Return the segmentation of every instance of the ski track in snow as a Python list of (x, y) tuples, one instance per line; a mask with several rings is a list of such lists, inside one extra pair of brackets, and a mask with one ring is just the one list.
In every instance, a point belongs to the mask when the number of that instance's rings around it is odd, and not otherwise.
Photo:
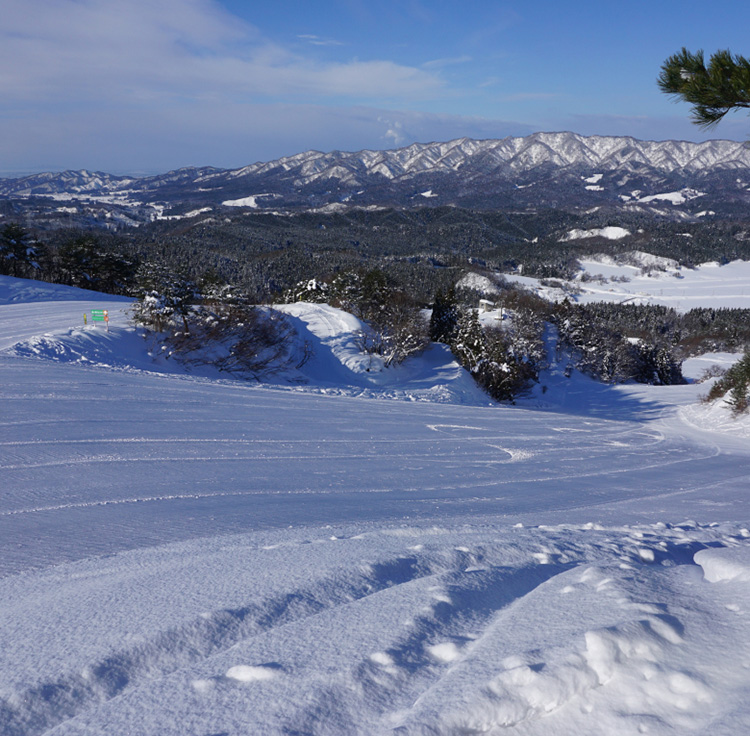
[(440, 350), (395, 371), (376, 371), (353, 347), (354, 318), (324, 305), (290, 305), (300, 338), (316, 346), (303, 385), (260, 386), (185, 374), (174, 364), (152, 362), (141, 339), (122, 322), (107, 333), (75, 326), (83, 308), (109, 308), (116, 319), (123, 304), (61, 287), (0, 278), (0, 633), (0, 732), (5, 736), (320, 734), (453, 734), (735, 736), (747, 728), (750, 648), (750, 449), (744, 424), (732, 425), (718, 409), (693, 408), (700, 387), (607, 387), (550, 376), (549, 390), (518, 407), (490, 406)]

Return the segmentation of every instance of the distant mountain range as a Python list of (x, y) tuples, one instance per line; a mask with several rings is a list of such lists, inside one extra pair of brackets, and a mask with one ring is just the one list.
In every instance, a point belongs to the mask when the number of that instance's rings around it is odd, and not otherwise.
[(459, 139), (441, 143), (415, 144), (395, 150), (323, 153), (312, 151), (232, 170), (209, 167), (181, 169), (161, 175), (136, 178), (82, 170), (0, 179), (0, 199), (7, 201), (3, 211), (6, 217), (16, 211), (64, 221), (92, 217), (125, 224), (139, 224), (153, 219), (199, 217), (209, 210), (243, 207), (258, 210), (343, 209), (351, 207), (406, 207), (448, 205), (474, 209), (553, 208), (580, 210), (602, 206), (687, 219), (718, 213), (725, 216), (745, 211), (750, 203), (750, 149), (746, 144), (720, 140), (698, 143), (675, 141), (652, 142), (626, 137), (588, 137), (567, 133), (537, 133), (526, 137), (497, 140)]

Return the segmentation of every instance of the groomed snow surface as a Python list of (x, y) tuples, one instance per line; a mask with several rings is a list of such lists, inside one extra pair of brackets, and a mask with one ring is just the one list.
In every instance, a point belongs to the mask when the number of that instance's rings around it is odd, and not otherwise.
[[(3, 736), (329, 734), (720, 735), (745, 733), (750, 722), (750, 423), (732, 419), (725, 408), (695, 403), (709, 384), (664, 387), (599, 385), (551, 367), (536, 392), (515, 407), (492, 405), (440, 345), (398, 368), (386, 369), (357, 350), (355, 318), (324, 305), (286, 306), (307, 360), (264, 385), (190, 373), (158, 354), (128, 322), (126, 300), (0, 276), (0, 732)], [(111, 329), (83, 324), (84, 311), (109, 309)], [(738, 357), (718, 354), (689, 362), (686, 374)]]

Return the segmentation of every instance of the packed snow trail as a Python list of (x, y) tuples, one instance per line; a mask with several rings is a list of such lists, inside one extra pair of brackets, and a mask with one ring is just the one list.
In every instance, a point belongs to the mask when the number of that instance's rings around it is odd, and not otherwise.
[[(460, 517), (496, 513), (518, 521), (661, 520), (677, 504), (682, 518), (749, 516), (746, 455), (733, 460), (734, 449), (727, 450), (642, 424), (506, 407), (488, 408), (330, 397), (247, 386), (61, 364), (52, 371), (46, 361), (1, 357), (3, 417), (0, 421), (1, 470), (5, 487), (0, 508), (0, 570), (5, 573), (161, 542), (288, 525)], [(84, 539), (69, 533), (75, 527), (88, 529)]]

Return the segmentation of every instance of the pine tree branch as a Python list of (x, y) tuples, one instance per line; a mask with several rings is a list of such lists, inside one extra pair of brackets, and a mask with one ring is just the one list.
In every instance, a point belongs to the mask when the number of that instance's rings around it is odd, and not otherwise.
[(692, 121), (701, 127), (707, 128), (716, 125), (730, 110), (750, 108), (750, 60), (725, 50), (714, 53), (706, 65), (703, 50), (693, 53), (684, 48), (680, 52), (668, 58), (663, 64), (657, 83), (661, 91), (676, 98), (677, 101), (685, 101), (693, 105)]

